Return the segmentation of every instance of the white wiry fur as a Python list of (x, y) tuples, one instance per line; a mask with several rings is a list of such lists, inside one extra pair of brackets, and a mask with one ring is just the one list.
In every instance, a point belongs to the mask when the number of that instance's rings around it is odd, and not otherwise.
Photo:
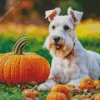
[[(54, 15), (52, 19), (53, 20), (49, 20), (50, 22), (49, 29), (50, 33), (45, 42), (44, 47), (46, 47), (49, 51), (50, 49), (50, 54), (53, 56), (51, 69), (49, 78), (48, 79), (45, 83), (39, 85), (38, 90), (47, 90), (51, 88), (51, 86), (52, 86), (57, 83), (71, 84), (77, 86), (78, 86), (80, 82), (83, 78), (87, 78), (89, 77), (93, 79), (98, 79), (100, 76), (100, 55), (91, 51), (87, 51), (86, 48), (85, 50), (79, 41), (75, 33), (75, 29), (81, 19), (83, 13), (81, 12), (75, 11), (70, 8), (68, 10), (68, 15), (63, 16), (59, 15)], [(54, 39), (55, 35), (56, 37), (59, 36), (60, 38), (60, 42), (59, 40), (58, 44), (62, 45), (61, 49), (57, 50), (55, 44)], [(73, 56), (72, 54), (70, 59), (67, 59), (65, 56), (69, 54), (69, 52), (73, 49), (74, 50), (74, 54)], [(64, 26), (66, 25), (70, 28), (68, 30), (64, 30)], [(55, 26), (55, 29), (52, 28), (52, 26)], [(49, 16), (48, 15), (48, 19), (50, 19), (50, 16)], [(74, 42), (75, 42), (75, 46), (73, 47)], [(53, 11), (54, 10), (52, 10), (51, 15)], [(50, 15), (50, 12), (49, 14)]]

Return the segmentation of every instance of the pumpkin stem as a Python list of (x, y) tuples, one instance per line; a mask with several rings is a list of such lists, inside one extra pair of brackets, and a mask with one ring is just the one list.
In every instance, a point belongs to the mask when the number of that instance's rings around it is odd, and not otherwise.
[(91, 83), (89, 80), (88, 82), (89, 86)]
[(12, 51), (15, 55), (16, 54), (22, 55), (23, 53), (23, 48), (25, 45), (27, 41), (27, 38), (25, 37), (23, 37), (19, 39), (15, 44)]
[(37, 87), (39, 86), (35, 85), (31, 90), (31, 91), (36, 90), (37, 90)]

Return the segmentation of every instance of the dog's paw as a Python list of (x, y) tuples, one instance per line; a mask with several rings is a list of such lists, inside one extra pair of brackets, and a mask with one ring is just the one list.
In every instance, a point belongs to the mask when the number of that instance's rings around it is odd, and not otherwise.
[(41, 84), (38, 86), (38, 90), (50, 90), (51, 87), (57, 83), (52, 80), (47, 80), (45, 83)]
[(68, 84), (76, 86), (79, 86), (81, 79), (77, 79), (75, 80), (70, 80), (68, 83)]
[(39, 92), (41, 90), (49, 90), (51, 88), (44, 83), (42, 85), (41, 83), (38, 87)]
[(79, 84), (78, 83), (74, 83), (70, 82), (67, 84), (74, 86), (79, 86)]

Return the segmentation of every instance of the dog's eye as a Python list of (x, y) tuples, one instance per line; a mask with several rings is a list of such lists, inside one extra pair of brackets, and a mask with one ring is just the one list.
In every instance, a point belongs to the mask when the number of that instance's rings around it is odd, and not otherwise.
[(53, 24), (52, 29), (55, 29), (55, 26)]
[(66, 25), (63, 27), (65, 31), (69, 29), (70, 28)]

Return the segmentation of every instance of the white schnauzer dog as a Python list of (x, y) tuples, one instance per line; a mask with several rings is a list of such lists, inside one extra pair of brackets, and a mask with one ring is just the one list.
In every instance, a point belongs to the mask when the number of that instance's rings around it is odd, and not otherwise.
[[(50, 53), (53, 57), (50, 74), (48, 80), (47, 79), (45, 83), (39, 85), (38, 90), (49, 90), (54, 84), (58, 83), (69, 84), (77, 86), (81, 83), (80, 82), (83, 78), (87, 78), (98, 79), (100, 76), (100, 55), (97, 53), (91, 51), (85, 50), (79, 41), (75, 33), (76, 26), (77, 26), (81, 19), (83, 14), (83, 12), (76, 11), (74, 10), (70, 7), (69, 9), (68, 7), (68, 15), (59, 15), (61, 11), (60, 8), (56, 8), (52, 10), (46, 11), (46, 17), (50, 22), (49, 29), (50, 33), (45, 42), (44, 45), (50, 52)], [(82, 31), (84, 31), (83, 29)]]

